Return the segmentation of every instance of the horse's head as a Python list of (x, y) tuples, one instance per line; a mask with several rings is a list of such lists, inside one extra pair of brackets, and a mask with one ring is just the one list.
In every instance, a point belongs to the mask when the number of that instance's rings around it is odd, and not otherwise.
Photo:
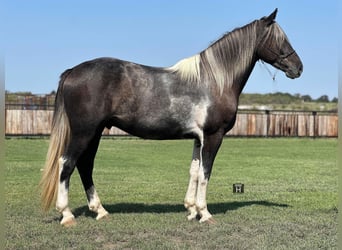
[(300, 76), (303, 70), (303, 65), (299, 57), (295, 51), (292, 47), (285, 33), (275, 21), (275, 19), (277, 12), (277, 8), (270, 16), (260, 19), (259, 22), (261, 26), (261, 34), (257, 48), (257, 54), (258, 58), (262, 60), (283, 71), (286, 75), (288, 77), (292, 79), (296, 78)]

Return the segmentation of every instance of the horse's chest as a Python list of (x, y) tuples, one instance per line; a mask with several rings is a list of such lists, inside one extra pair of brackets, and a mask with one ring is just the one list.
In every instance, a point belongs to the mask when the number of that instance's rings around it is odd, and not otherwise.
[(206, 126), (206, 130), (214, 132), (221, 129), (225, 132), (229, 131), (234, 125), (236, 117), (237, 107), (237, 103), (233, 102), (221, 102), (219, 103), (215, 103), (208, 108), (207, 114)]

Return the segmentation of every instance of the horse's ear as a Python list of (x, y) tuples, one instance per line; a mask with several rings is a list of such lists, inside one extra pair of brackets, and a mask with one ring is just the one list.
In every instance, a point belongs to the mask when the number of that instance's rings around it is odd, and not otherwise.
[(266, 25), (272, 25), (270, 24), (274, 23), (277, 13), (278, 9), (276, 8), (273, 13), (272, 13), (267, 17), (262, 18), (262, 19)]

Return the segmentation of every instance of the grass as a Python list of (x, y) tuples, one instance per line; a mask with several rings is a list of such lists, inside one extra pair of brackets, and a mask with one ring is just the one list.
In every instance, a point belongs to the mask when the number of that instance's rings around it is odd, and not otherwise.
[[(337, 249), (337, 179), (338, 171), (336, 162), (337, 150), (337, 139), (268, 139), (260, 138), (248, 139), (226, 138), (216, 159), (208, 191), (208, 206), (218, 223), (214, 225), (200, 224), (196, 221), (187, 222), (186, 213), (182, 203), (188, 183), (188, 174), (192, 151), (192, 141), (160, 141), (105, 139), (101, 141), (94, 172), (94, 178), (97, 189), (105, 208), (110, 212), (109, 220), (96, 221), (93, 214), (87, 210), (86, 199), (77, 172), (71, 178), (70, 205), (77, 218), (77, 227), (65, 229), (59, 225), (60, 214), (52, 210), (47, 215), (40, 212), (37, 185), (44, 162), (48, 141), (43, 139), (9, 139), (5, 141), (5, 227), (6, 249)], [(232, 194), (232, 183), (241, 182), (245, 184), (245, 194)]]

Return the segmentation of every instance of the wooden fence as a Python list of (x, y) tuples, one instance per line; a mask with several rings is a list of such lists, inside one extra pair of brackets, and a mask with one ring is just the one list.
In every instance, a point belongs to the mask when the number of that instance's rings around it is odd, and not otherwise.
[[(233, 129), (226, 134), (229, 136), (243, 136), (250, 137), (254, 136), (267, 137), (278, 137), (282, 136), (297, 137), (338, 137), (338, 117), (336, 113), (310, 112), (272, 111), (239, 111), (237, 117), (235, 125)], [(41, 135), (49, 135), (53, 112), (52, 110), (17, 110), (5, 109), (5, 134), (9, 136), (14, 135), (30, 136)], [(110, 130), (105, 128), (102, 135), (127, 135), (127, 133), (117, 128), (113, 127)]]
[(279, 111), (250, 112), (245, 111), (238, 113), (235, 125), (232, 130), (228, 132), (228, 135), (235, 136), (253, 136), (276, 137), (284, 136), (301, 137), (338, 137), (338, 117), (336, 113), (299, 112)]

